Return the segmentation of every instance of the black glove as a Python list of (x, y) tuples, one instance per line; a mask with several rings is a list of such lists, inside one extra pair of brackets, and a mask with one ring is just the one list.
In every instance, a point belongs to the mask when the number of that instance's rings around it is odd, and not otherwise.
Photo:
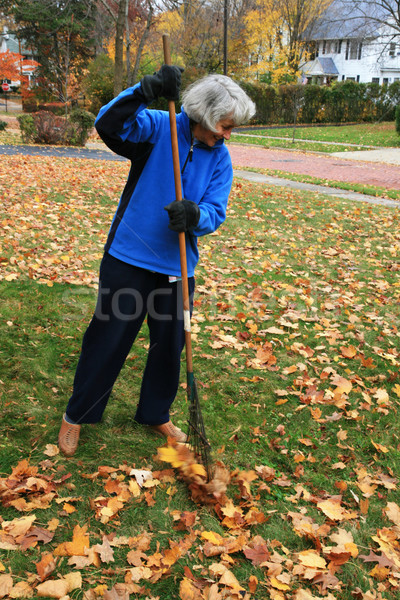
[(189, 200), (184, 199), (180, 201), (175, 201), (164, 207), (168, 213), (170, 221), (168, 226), (172, 230), (178, 232), (186, 232), (193, 228), (198, 224), (200, 217), (200, 210), (197, 204)]
[(160, 96), (164, 97), (169, 100), (178, 100), (181, 82), (181, 74), (184, 69), (176, 66), (163, 65), (159, 71), (152, 75), (145, 75), (141, 81), (141, 85), (143, 93), (148, 104)]

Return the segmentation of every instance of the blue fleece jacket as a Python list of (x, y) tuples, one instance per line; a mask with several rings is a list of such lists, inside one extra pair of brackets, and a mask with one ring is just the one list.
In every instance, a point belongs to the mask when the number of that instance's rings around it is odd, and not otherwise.
[[(100, 136), (111, 150), (131, 160), (131, 169), (109, 232), (105, 250), (115, 257), (127, 263), (146, 269), (173, 276), (181, 276), (178, 234), (168, 228), (169, 219), (165, 206), (175, 199), (175, 192), (169, 118), (168, 111), (148, 110), (140, 83), (123, 92), (100, 110), (95, 125)], [(212, 148), (195, 140), (191, 151), (192, 137), (189, 119), (183, 109), (176, 117), (182, 182), (182, 197), (197, 203), (200, 209), (200, 219), (198, 224), (186, 237), (188, 276), (193, 276), (198, 259), (197, 238), (216, 230), (225, 219), (227, 202), (231, 187), (233, 175), (230, 155), (222, 139)]]

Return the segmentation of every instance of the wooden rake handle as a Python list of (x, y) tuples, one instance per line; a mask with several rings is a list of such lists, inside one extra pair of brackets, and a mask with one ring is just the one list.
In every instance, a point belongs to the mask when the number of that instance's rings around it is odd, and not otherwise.
[[(181, 270), (184, 320), (187, 371), (193, 373), (190, 316), (190, 308), (188, 282), (186, 251), (186, 238), (184, 232), (179, 232), (179, 243)], [(178, 140), (175, 109), (175, 102), (172, 100), (168, 100), (169, 119), (170, 123), (173, 166), (176, 200), (181, 202), (182, 198), (181, 172), (180, 166)], [(170, 40), (168, 34), (163, 34), (162, 39), (163, 39), (164, 61), (166, 65), (171, 65)]]

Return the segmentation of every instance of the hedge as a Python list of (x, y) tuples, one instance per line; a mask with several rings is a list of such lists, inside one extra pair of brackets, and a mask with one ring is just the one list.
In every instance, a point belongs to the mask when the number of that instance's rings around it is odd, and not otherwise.
[(335, 83), (329, 86), (321, 86), (310, 84), (301, 86), (297, 85), (284, 85), (277, 87), (261, 83), (253, 84), (246, 82), (241, 82), (241, 86), (256, 104), (257, 112), (253, 122), (263, 124), (284, 124), (293, 122), (294, 105), (300, 101), (301, 107), (298, 114), (297, 123), (336, 123), (370, 121), (393, 121), (395, 117), (395, 110), (400, 101), (400, 80), (389, 85), (382, 86), (372, 83), (359, 83), (349, 80)]

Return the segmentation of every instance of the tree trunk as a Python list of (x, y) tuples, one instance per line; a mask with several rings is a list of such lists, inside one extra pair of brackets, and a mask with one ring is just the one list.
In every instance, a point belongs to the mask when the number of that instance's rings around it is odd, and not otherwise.
[(114, 88), (114, 96), (116, 96), (123, 90), (123, 83), (124, 63), (123, 59), (124, 43), (125, 21), (125, 16), (127, 0), (119, 0), (118, 13), (116, 27), (115, 52)]
[(153, 8), (150, 2), (149, 4), (149, 10), (145, 29), (141, 38), (136, 54), (134, 68), (130, 73), (128, 77), (128, 85), (133, 85), (137, 80), (140, 63), (141, 57), (145, 43), (149, 35), (152, 23)]

